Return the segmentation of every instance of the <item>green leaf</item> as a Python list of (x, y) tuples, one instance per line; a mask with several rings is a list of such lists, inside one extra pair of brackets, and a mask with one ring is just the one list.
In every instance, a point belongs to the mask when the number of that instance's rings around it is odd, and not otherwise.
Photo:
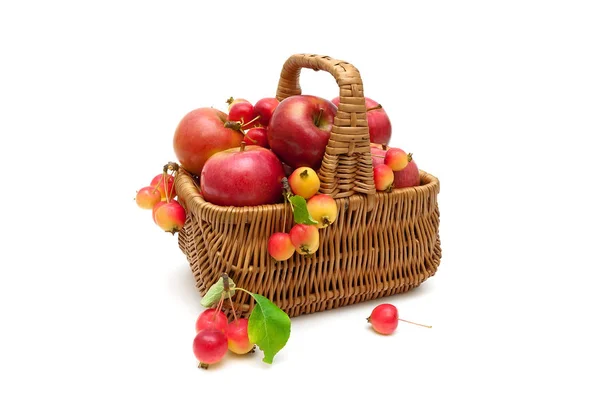
[(318, 223), (310, 215), (308, 211), (307, 206), (306, 200), (302, 197), (298, 195), (295, 195), (291, 197), (290, 196), (289, 200), (293, 207), (294, 217), (295, 223), (300, 224), (311, 225), (315, 225)]
[[(219, 301), (224, 290), (223, 282), (223, 278), (219, 278), (217, 282), (211, 286), (206, 294), (202, 299), (200, 304), (204, 307), (210, 307), (214, 304)], [(229, 294), (225, 296), (226, 299), (235, 293), (235, 284), (231, 278), (228, 278), (230, 290), (229, 289)]]
[(291, 322), (289, 316), (268, 299), (266, 297), (256, 294), (251, 294), (255, 300), (255, 305), (249, 318), (248, 327), (249, 340), (253, 343), (257, 344), (264, 354), (263, 362), (271, 364), (275, 355), (283, 348), (289, 339), (291, 328)]

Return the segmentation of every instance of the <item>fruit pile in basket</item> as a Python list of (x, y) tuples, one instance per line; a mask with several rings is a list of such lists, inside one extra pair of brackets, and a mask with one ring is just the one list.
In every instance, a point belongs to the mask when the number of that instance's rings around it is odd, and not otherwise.
[[(323, 229), (336, 220), (337, 208), (332, 198), (324, 194), (317, 194), (320, 184), (317, 172), (320, 166), (334, 124), (339, 98), (329, 101), (319, 97), (307, 95), (294, 95), (280, 102), (274, 98), (264, 98), (253, 104), (244, 99), (228, 99), (228, 114), (215, 108), (198, 108), (185, 115), (176, 127), (173, 143), (175, 152), (181, 167), (194, 177), (200, 193), (206, 201), (218, 206), (255, 206), (288, 202), (293, 210), (296, 224), (289, 233), (282, 232), (274, 234), (269, 241), (269, 253), (277, 260), (289, 259), (295, 250), (306, 255), (314, 254), (318, 240), (318, 231), (313, 225)], [(401, 149), (387, 147), (392, 135), (391, 122), (383, 107), (373, 99), (365, 98), (371, 145), (374, 183), (378, 192), (419, 185), (419, 170), (412, 156)], [(179, 165), (169, 162), (161, 176), (157, 176), (150, 185), (139, 190), (136, 199), (140, 207), (152, 209), (154, 222), (163, 230), (174, 233), (181, 229), (185, 221), (185, 209), (177, 202), (173, 187), (173, 176), (178, 173)]]
[[(176, 176), (184, 171), (193, 178), (199, 193), (206, 202), (223, 207), (247, 207), (283, 203), (290, 206), (294, 223), (287, 233), (287, 212), (283, 213), (283, 231), (272, 233), (278, 229), (273, 227), (266, 245), (272, 259), (283, 262), (296, 254), (311, 258), (319, 248), (319, 229), (326, 229), (337, 221), (338, 205), (330, 195), (318, 193), (321, 186), (319, 171), (334, 125), (340, 98), (330, 100), (308, 95), (294, 95), (280, 102), (274, 98), (264, 98), (253, 104), (243, 99), (228, 99), (228, 114), (215, 108), (198, 108), (185, 115), (175, 130), (173, 145), (179, 164), (170, 162), (163, 167), (163, 171), (137, 192), (136, 201), (141, 208), (151, 209), (154, 221), (163, 230), (174, 234), (183, 228), (186, 221), (185, 204), (179, 203), (174, 184)], [(292, 326), (289, 316), (266, 297), (239, 287), (224, 272), (203, 297), (201, 305), (207, 308), (197, 319), (193, 350), (201, 368), (206, 368), (224, 358), (228, 349), (237, 354), (251, 353), (257, 345), (264, 354), (263, 362), (272, 363), (274, 356), (286, 345)], [(375, 190), (386, 191), (420, 185), (419, 171), (411, 153), (388, 146), (392, 133), (391, 121), (382, 106), (369, 98), (365, 98)], [(397, 310), (392, 304), (382, 304), (374, 310), (368, 320), (376, 332), (387, 335), (394, 332), (399, 322)], [(237, 316), (232, 297), (237, 292), (243, 292), (252, 297), (254, 305), (248, 319)], [(229, 321), (222, 310), (227, 300), (230, 304), (233, 321)]]

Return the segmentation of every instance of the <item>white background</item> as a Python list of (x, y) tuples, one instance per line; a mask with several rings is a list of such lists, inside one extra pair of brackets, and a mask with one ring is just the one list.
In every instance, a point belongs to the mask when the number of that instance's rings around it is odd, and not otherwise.
[[(598, 181), (597, 146), (591, 144), (600, 132), (600, 12), (596, 1), (446, 1), (396, 2), (367, 1), (229, 2), (3, 2), (0, 8), (0, 157), (3, 170), (1, 187), (0, 352), (0, 398), (126, 399), (194, 399), (218, 396), (234, 398), (422, 398), (598, 398), (598, 355)], [(274, 95), (281, 66), (289, 55), (303, 52), (323, 54), (353, 62), (361, 71), (367, 95), (383, 104), (393, 123), (393, 144), (412, 152), (419, 166), (440, 178), (442, 262), (437, 274), (412, 293), (294, 319), (290, 341), (271, 367), (261, 363), (259, 353), (245, 358), (230, 356), (208, 371), (198, 370), (191, 349), (195, 319), (202, 309), (190, 270), (174, 239), (152, 223), (150, 213), (137, 208), (132, 197), (173, 157), (172, 134), (182, 115), (201, 106), (223, 107), (229, 95), (253, 100)], [(404, 324), (390, 338), (374, 334), (364, 322), (373, 307), (384, 301), (397, 305), (402, 317), (434, 325), (431, 330)], [(302, 73), (303, 92), (333, 98), (337, 89), (330, 75), (308, 71)]]

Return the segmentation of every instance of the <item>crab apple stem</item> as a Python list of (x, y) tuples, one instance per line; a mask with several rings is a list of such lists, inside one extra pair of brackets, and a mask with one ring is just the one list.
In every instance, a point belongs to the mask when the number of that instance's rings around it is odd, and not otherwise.
[(257, 142), (257, 141), (251, 138), (246, 135), (244, 135), (243, 143), (244, 142), (247, 140), (253, 143), (254, 144), (258, 143)]
[(237, 316), (235, 311), (235, 307), (231, 298), (231, 295), (228, 295), (231, 307), (232, 312), (234, 317), (235, 322), (237, 323)]
[(235, 98), (231, 97), (226, 100), (226, 104), (231, 105), (233, 103), (234, 99)]
[(367, 112), (373, 110), (378, 109), (382, 109), (382, 105), (380, 104), (377, 105), (377, 106), (369, 108), (366, 110)]
[(240, 152), (246, 151), (245, 150), (246, 143), (243, 140), (240, 144)]
[(224, 294), (222, 293), (216, 310), (215, 315), (220, 311), (221, 311), (224, 300)]
[(413, 157), (412, 158), (412, 153), (408, 153), (407, 160), (408, 158), (408, 162), (411, 162)]
[(404, 322), (409, 323), (415, 325), (421, 326), (427, 328), (432, 328), (432, 326), (431, 325), (427, 325), (421, 324), (406, 320), (399, 318), (398, 319), (398, 320)]
[(242, 119), (242, 128), (243, 128), (248, 125), (256, 121), (261, 117), (259, 116), (257, 116), (248, 122), (244, 123)]
[(319, 109), (319, 113), (315, 121), (315, 125), (317, 125), (317, 127), (320, 123), (324, 110), (325, 109), (321, 108)]

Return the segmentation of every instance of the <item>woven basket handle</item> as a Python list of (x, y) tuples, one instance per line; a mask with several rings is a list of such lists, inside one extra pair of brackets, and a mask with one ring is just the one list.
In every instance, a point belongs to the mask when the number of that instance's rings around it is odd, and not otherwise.
[(288, 97), (302, 94), (299, 83), (300, 69), (305, 68), (327, 71), (335, 78), (340, 90), (340, 102), (332, 130), (319, 173), (321, 184), (320, 192), (338, 198), (347, 197), (357, 193), (362, 193), (368, 196), (369, 209), (373, 207), (375, 192), (370, 143), (362, 81), (358, 70), (352, 65), (344, 61), (336, 60), (326, 56), (303, 54), (297, 54), (291, 56), (283, 65), (276, 96), (280, 101)]

